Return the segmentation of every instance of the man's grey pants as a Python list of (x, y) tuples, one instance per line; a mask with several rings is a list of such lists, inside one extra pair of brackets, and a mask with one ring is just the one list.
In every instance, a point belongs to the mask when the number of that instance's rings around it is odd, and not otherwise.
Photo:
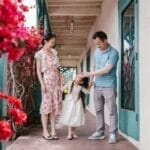
[(118, 121), (117, 111), (116, 98), (116, 88), (109, 88), (95, 87), (94, 92), (94, 98), (96, 114), (97, 128), (96, 130), (101, 133), (104, 132), (105, 128), (104, 113), (104, 106), (105, 102), (106, 102), (109, 112), (109, 117), (110, 121), (109, 130), (110, 133), (115, 133), (117, 131)]

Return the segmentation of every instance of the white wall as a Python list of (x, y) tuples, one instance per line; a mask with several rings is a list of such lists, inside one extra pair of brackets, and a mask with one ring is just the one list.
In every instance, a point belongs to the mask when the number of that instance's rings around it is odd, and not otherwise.
[(140, 76), (140, 115), (140, 149), (143, 150), (149, 150), (150, 138), (150, 81), (149, 83), (150, 77), (150, 69), (147, 69), (150, 67), (148, 67), (150, 63), (150, 48), (149, 50), (150, 44), (149, 45), (150, 39), (150, 14), (149, 1), (145, 0), (142, 0), (140, 4), (139, 5), (139, 23), (140, 21), (139, 28), (139, 57), (140, 65), (139, 63), (140, 72), (139, 76)]
[[(149, 60), (150, 52), (149, 47), (150, 33), (150, 26), (149, 28), (150, 22), (150, 12), (148, 2), (147, 0), (142, 0), (140, 4), (139, 5), (139, 77), (140, 105), (140, 140), (139, 144), (140, 150), (149, 150), (150, 134), (150, 86), (150, 82), (148, 82), (150, 77), (150, 69), (148, 69), (148, 65), (150, 64), (150, 58)], [(119, 46), (118, 31), (118, 1), (116, 0), (105, 0), (103, 4), (101, 15), (97, 17), (97, 18), (94, 25), (93, 26), (89, 35), (87, 45), (87, 49), (91, 48), (91, 61), (93, 57), (94, 47), (93, 43), (91, 39), (94, 32), (99, 30), (103, 30), (104, 31), (108, 34), (108, 37), (110, 44), (116, 48), (120, 47)], [(90, 111), (94, 114), (95, 114), (93, 101), (93, 88), (91, 91), (91, 99), (89, 107)], [(107, 116), (106, 118), (106, 122), (109, 123), (109, 120)], [(126, 138), (127, 138), (132, 141), (127, 135)], [(92, 60), (91, 65), (92, 66), (93, 65), (93, 61)], [(106, 114), (108, 113), (106, 110)], [(133, 143), (135, 142), (134, 140)]]
[[(30, 11), (26, 12), (25, 11), (26, 23), (25, 21), (25, 26), (29, 27), (33, 26), (36, 27), (37, 23), (37, 17), (36, 4), (36, 0), (24, 0), (23, 3), (31, 9), (28, 10)], [(34, 8), (30, 8), (31, 7), (33, 7), (34, 5)]]
[[(92, 37), (93, 33), (97, 31), (102, 30), (107, 33), (108, 37), (108, 39), (110, 43), (113, 47), (118, 48), (118, 0), (105, 0), (103, 3), (101, 14), (102, 15), (98, 16), (93, 26), (89, 35), (87, 46), (88, 47), (87, 49), (91, 48), (92, 54), (91, 52), (91, 56), (93, 56), (93, 53), (95, 48), (93, 44)], [(93, 93), (93, 89), (91, 90), (89, 110), (94, 114), (95, 114), (94, 106), (93, 101), (94, 94)], [(104, 110), (106, 110), (105, 115), (106, 113), (105, 120), (106, 118), (106, 123), (109, 123), (108, 114), (107, 108)], [(91, 66), (93, 66), (93, 60), (91, 63)], [(92, 68), (91, 69), (92, 71)]]

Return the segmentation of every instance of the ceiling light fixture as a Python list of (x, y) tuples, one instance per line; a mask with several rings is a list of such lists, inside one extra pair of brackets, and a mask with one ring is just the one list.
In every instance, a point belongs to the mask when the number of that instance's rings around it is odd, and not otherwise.
[(74, 32), (74, 22), (73, 17), (70, 21), (69, 26), (69, 32), (72, 33)]

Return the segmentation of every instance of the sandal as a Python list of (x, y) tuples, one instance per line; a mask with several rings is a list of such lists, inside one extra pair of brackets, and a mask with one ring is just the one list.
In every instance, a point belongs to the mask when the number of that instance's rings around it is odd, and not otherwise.
[(52, 139), (57, 140), (60, 138), (55, 135), (52, 135)]
[(75, 134), (74, 134), (71, 136), (75, 139), (76, 139), (80, 138)]
[(67, 140), (73, 140), (73, 135), (69, 136), (67, 136)]
[(47, 136), (43, 136), (45, 135), (41, 136), (46, 140), (53, 140), (53, 137), (51, 135)]

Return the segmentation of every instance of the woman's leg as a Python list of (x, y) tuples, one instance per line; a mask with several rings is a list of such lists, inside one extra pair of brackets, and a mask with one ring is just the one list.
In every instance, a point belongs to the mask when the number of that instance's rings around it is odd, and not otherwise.
[(54, 140), (58, 140), (60, 138), (57, 137), (55, 129), (56, 119), (55, 111), (53, 111), (50, 115), (51, 129), (51, 135)]
[(49, 136), (48, 127), (48, 114), (41, 114), (41, 119), (43, 131), (43, 136), (45, 137)]
[(50, 115), (50, 119), (51, 127), (51, 135), (56, 135), (55, 129), (56, 119), (55, 111), (52, 111)]

